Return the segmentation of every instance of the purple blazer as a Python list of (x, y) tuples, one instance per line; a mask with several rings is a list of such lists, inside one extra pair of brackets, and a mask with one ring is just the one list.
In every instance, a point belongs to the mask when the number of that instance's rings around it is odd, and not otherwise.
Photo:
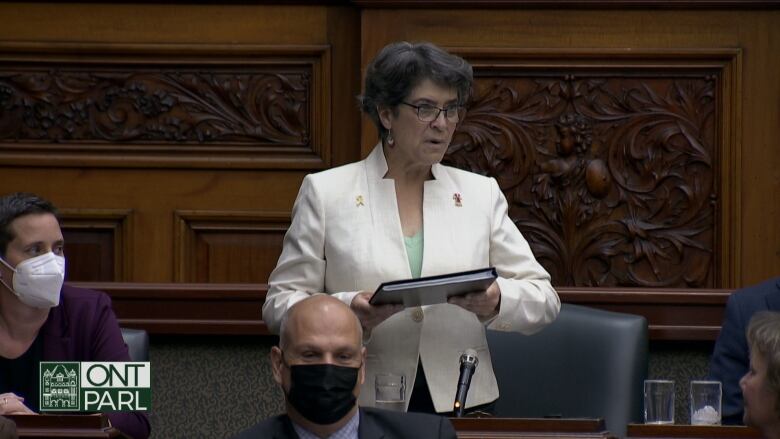
[[(123, 340), (117, 320), (111, 306), (111, 300), (105, 293), (64, 285), (61, 291), (60, 304), (52, 309), (39, 334), (43, 336), (42, 361), (130, 361), (128, 350)], [(106, 413), (112, 425), (122, 432), (136, 439), (147, 439), (150, 433), (150, 425), (145, 412), (126, 412), (124, 413)]]

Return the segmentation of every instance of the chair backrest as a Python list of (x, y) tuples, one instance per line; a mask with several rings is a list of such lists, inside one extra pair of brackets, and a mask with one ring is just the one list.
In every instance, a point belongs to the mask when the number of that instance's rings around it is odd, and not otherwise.
[(643, 382), (647, 375), (648, 335), (646, 318), (640, 316), (605, 311), (577, 305), (563, 304), (558, 319), (538, 333), (528, 336), (517, 333), (487, 331), (487, 337), (500, 392), (495, 415), (503, 417), (527, 417), (604, 418), (608, 430), (620, 437), (625, 436), (627, 423), (641, 422), (643, 399)]
[(147, 332), (145, 330), (126, 328), (120, 328), (124, 341), (128, 348), (131, 361), (149, 361), (149, 341)]

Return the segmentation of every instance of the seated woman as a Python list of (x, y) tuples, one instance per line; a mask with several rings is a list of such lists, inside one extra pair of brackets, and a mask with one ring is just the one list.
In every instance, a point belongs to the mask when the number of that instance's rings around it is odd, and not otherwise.
[[(63, 285), (65, 269), (64, 242), (54, 206), (49, 202), (31, 194), (16, 193), (0, 198), (0, 415), (37, 414), (39, 397), (39, 361), (131, 361), (108, 297), (103, 293)], [(150, 431), (149, 421), (143, 412), (115, 412), (107, 415), (113, 426), (136, 439), (148, 438)]]
[(769, 310), (774, 311), (780, 311), (780, 277), (775, 277), (759, 284), (746, 287), (736, 291), (729, 296), (720, 333), (716, 341), (710, 363), (709, 379), (722, 382), (723, 394), (722, 408), (723, 424), (743, 424), (743, 400), (739, 382), (741, 378), (748, 372), (749, 358), (749, 349), (746, 337), (746, 329), (751, 318), (756, 312)]
[(749, 324), (747, 332), (747, 338), (750, 351), (750, 368), (740, 381), (744, 402), (744, 412), (743, 419), (745, 424), (759, 429), (767, 439), (780, 439), (780, 312), (762, 311), (754, 315)]

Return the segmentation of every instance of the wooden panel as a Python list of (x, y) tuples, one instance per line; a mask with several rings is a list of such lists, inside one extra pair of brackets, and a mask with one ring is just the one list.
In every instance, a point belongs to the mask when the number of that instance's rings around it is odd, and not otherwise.
[(691, 425), (660, 425), (638, 424), (629, 424), (627, 428), (627, 438), (706, 438), (710, 439), (721, 438), (760, 438), (764, 437), (759, 430), (750, 427), (740, 426), (713, 426), (699, 425), (695, 426)]
[(563, 302), (593, 307), (610, 311), (641, 315), (647, 318), (650, 340), (716, 340), (723, 319), (725, 304), (732, 290), (716, 289), (682, 289), (634, 288), (624, 289), (612, 288), (600, 289), (567, 288), (563, 287), (557, 289)]
[[(112, 297), (114, 307), (122, 325), (142, 328), (154, 333), (177, 334), (249, 334), (268, 335), (267, 328), (262, 321), (261, 312), (267, 290), (267, 284), (205, 284), (183, 283), (170, 284), (124, 283), (79, 283), (73, 285), (107, 292)], [(725, 305), (731, 290), (677, 289), (588, 289), (564, 287), (557, 289), (562, 301), (611, 311), (642, 315), (648, 319), (650, 339), (684, 341), (715, 340), (719, 332)]]
[[(780, 41), (780, 12), (776, 10), (634, 10), (624, 7), (593, 10), (572, 8), (538, 9), (506, 7), (502, 9), (462, 9), (452, 5), (438, 9), (409, 9), (398, 6), (365, 9), (362, 14), (363, 36), (361, 50), (364, 65), (369, 62), (382, 47), (393, 40), (431, 41), (460, 53), (476, 64), (480, 63), (479, 52), (536, 54), (541, 69), (548, 65), (552, 71), (566, 65), (577, 75), (579, 66), (586, 65), (592, 73), (595, 67), (626, 63), (630, 72), (659, 73), (658, 67), (678, 77), (683, 76), (687, 65), (703, 73), (709, 65), (724, 75), (715, 84), (713, 99), (723, 98), (715, 108), (723, 115), (713, 119), (715, 133), (712, 169), (717, 181), (712, 202), (719, 213), (711, 219), (716, 242), (711, 254), (715, 268), (712, 283), (704, 282), (703, 287), (737, 287), (756, 283), (780, 272), (780, 229), (772, 218), (780, 215), (780, 177), (780, 149), (774, 147), (780, 131), (776, 122), (780, 116), (780, 85), (768, 72), (780, 69), (780, 59), (774, 55)], [(364, 122), (361, 143), (365, 154), (376, 141), (376, 132), (369, 122)], [(491, 68), (494, 59), (500, 68), (506, 62), (501, 56), (491, 55), (475, 72)], [(539, 76), (532, 63), (515, 62)], [(604, 62), (599, 53), (613, 53), (615, 58)], [(593, 54), (601, 59), (583, 59), (578, 53)], [(671, 272), (660, 271), (660, 276), (677, 276)], [(646, 166), (648, 161), (637, 161), (631, 165)], [(651, 280), (656, 275), (651, 269), (646, 272)], [(705, 61), (713, 53), (719, 60)], [(561, 57), (567, 53), (573, 54), (572, 60)], [(531, 194), (520, 194), (528, 200)], [(548, 234), (547, 239), (559, 239)]]
[(175, 229), (175, 210), (194, 210), (254, 212), (261, 208), (265, 211), (278, 212), (289, 212), (303, 177), (300, 173), (277, 171), (273, 173), (242, 171), (221, 172), (217, 171), (185, 171), (125, 169), (110, 172), (100, 169), (58, 169), (10, 167), (0, 170), (0, 186), (9, 192), (23, 190), (35, 192), (49, 199), (61, 208), (76, 209), (90, 207), (105, 209), (132, 209), (133, 231), (128, 236), (128, 252), (123, 256), (133, 263), (123, 280), (137, 282), (172, 282), (178, 279), (174, 273), (177, 247), (174, 241)]
[(84, 230), (63, 228), (63, 235), (65, 239), (65, 253), (67, 257), (66, 272), (66, 278), (75, 281), (113, 281), (121, 279), (115, 279), (114, 242), (114, 234), (112, 230), (100, 229), (92, 229)]
[(128, 437), (112, 426), (106, 414), (75, 415), (71, 414), (64, 415), (48, 413), (44, 416), (10, 415), (6, 415), (16, 426), (15, 431), (19, 437), (36, 439), (41, 438), (51, 439), (58, 438), (90, 438), (94, 439), (105, 438), (121, 438)]
[[(0, 79), (28, 92), (30, 102), (12, 101), (6, 87), (0, 91), (0, 120), (12, 120), (32, 108), (33, 121), (3, 126), (0, 150), (0, 187), (4, 193), (20, 189), (40, 194), (62, 208), (132, 209), (134, 225), (125, 246), (125, 261), (134, 261), (119, 280), (138, 282), (173, 282), (181, 279), (174, 211), (245, 212), (289, 212), (303, 177), (309, 172), (358, 160), (360, 116), (354, 101), (360, 84), (359, 15), (355, 7), (315, 2), (305, 5), (205, 2), (0, 2), (0, 53), (4, 54), (0, 70), (20, 75)], [(191, 247), (195, 263), (207, 264), (199, 276), (197, 266), (187, 268), (193, 279), (264, 282), (276, 258), (283, 230), (257, 231), (249, 230), (222, 231), (202, 229)], [(263, 249), (243, 252), (235, 245), (223, 246), (231, 233)], [(86, 230), (92, 242), (107, 231)], [(104, 111), (108, 100), (125, 113)], [(251, 257), (252, 267), (233, 264)], [(33, 84), (23, 80), (54, 80)], [(104, 270), (91, 260), (94, 270)], [(16, 113), (5, 110), (15, 104)], [(85, 264), (74, 260), (73, 268)], [(234, 273), (228, 266), (241, 267)]]
[(267, 288), (265, 284), (191, 284), (115, 283), (67, 282), (72, 285), (106, 292), (111, 296), (113, 307), (117, 315), (121, 326), (144, 329), (153, 334), (194, 334), (269, 335), (267, 328), (262, 321), (261, 312)]
[(62, 209), (59, 214), (62, 231), (65, 239), (65, 253), (67, 258), (66, 271), (66, 279), (74, 281), (125, 281), (125, 274), (131, 271), (130, 247), (132, 232), (132, 210), (90, 209)]
[(553, 437), (561, 439), (592, 438), (611, 438), (615, 437), (606, 430), (603, 419), (531, 419), (480, 417), (450, 418), (459, 439), (537, 439)]
[(620, 9), (641, 8), (739, 8), (760, 8), (775, 9), (780, 7), (780, 1), (776, 0), (638, 0), (353, 0), (352, 3), (365, 8), (452, 8), (469, 9), (473, 8), (486, 9), (515, 8), (548, 8), (552, 9), (567, 8)]
[[(282, 148), (301, 148), (292, 142), (272, 144), (255, 143), (235, 127), (229, 140), (147, 142), (143, 139), (74, 141), (49, 129), (44, 137), (58, 141), (5, 139), (11, 149), (47, 150), (51, 153), (32, 161), (0, 161), (0, 186), (5, 190), (27, 190), (39, 193), (61, 206), (133, 210), (135, 224), (125, 261), (135, 261), (124, 279), (141, 282), (169, 282), (182, 279), (180, 244), (175, 243), (174, 211), (225, 212), (289, 212), (302, 176), (309, 170), (354, 161), (376, 142), (376, 133), (366, 120), (361, 136), (354, 97), (360, 93), (360, 70), (386, 42), (401, 40), (429, 40), (458, 51), (477, 65), (482, 84), (496, 83), (502, 72), (513, 72), (503, 79), (541, 78), (547, 70), (565, 83), (565, 75), (602, 74), (624, 63), (630, 72), (652, 73), (638, 83), (653, 85), (660, 73), (673, 73), (665, 79), (683, 78), (687, 67), (697, 75), (711, 67), (714, 74), (715, 138), (712, 171), (715, 176), (712, 225), (713, 245), (706, 286), (731, 288), (751, 284), (780, 272), (780, 231), (774, 218), (780, 217), (780, 149), (774, 147), (780, 135), (780, 83), (775, 79), (780, 63), (775, 50), (780, 44), (780, 13), (775, 2), (745, 2), (650, 0), (589, 1), (575, 8), (548, 1), (416, 2), (366, 0), (340, 3), (348, 6), (270, 4), (266, 2), (128, 2), (0, 2), (0, 37), (8, 61), (28, 73), (44, 65), (63, 68), (46, 73), (48, 78), (65, 78), (77, 71), (93, 79), (104, 70), (124, 73), (157, 72), (153, 86), (163, 77), (161, 65), (186, 74), (225, 67), (235, 76), (247, 71), (263, 73), (277, 53), (285, 59), (271, 66), (291, 65), (290, 60), (314, 59), (294, 66), (319, 64), (330, 77), (330, 95), (308, 129), (328, 133), (320, 155), (311, 143), (308, 151), (287, 155)], [(680, 309), (684, 304), (657, 297), (659, 307), (668, 306), (673, 319), (662, 323), (673, 334), (684, 334), (688, 325), (710, 337), (715, 314), (708, 303)], [(250, 255), (223, 245), (233, 232), (205, 231), (190, 246), (196, 262), (199, 249), (219, 249), (226, 257), (237, 261)], [(65, 150), (105, 165), (123, 154), (132, 160), (117, 167), (97, 166), (57, 152)], [(258, 238), (254, 245), (276, 246), (270, 236), (240, 229), (236, 236)], [(216, 279), (245, 278), (246, 268), (231, 275), (225, 265), (214, 264)], [(36, 115), (41, 125), (53, 123), (46, 113)], [(114, 156), (97, 152), (99, 144), (115, 151)], [(88, 236), (91, 241), (106, 240), (102, 232)], [(630, 306), (606, 298), (606, 306)], [(79, 97), (76, 91), (64, 91), (57, 96)], [(307, 154), (320, 164), (296, 160)], [(167, 167), (154, 164), (160, 156), (169, 161)], [(553, 118), (548, 135), (558, 135)], [(694, 315), (701, 310), (706, 319), (698, 321)], [(187, 268), (194, 280), (197, 266)], [(7, 89), (0, 101), (9, 103)], [(187, 113), (192, 120), (198, 120), (198, 113)], [(221, 154), (213, 148), (230, 146)], [(76, 90), (69, 81), (63, 90)], [(560, 260), (578, 260), (565, 254)], [(693, 316), (690, 325), (681, 316)]]
[(0, 158), (9, 164), (44, 166), (176, 167), (321, 168), (330, 165), (330, 132), (326, 108), (330, 108), (330, 54), (327, 46), (296, 46), (288, 47), (185, 45), (112, 45), (0, 43), (0, 120)]
[(186, 211), (175, 212), (177, 232), (175, 243), (178, 260), (174, 263), (178, 270), (175, 278), (181, 282), (266, 282), (276, 264), (282, 248), (282, 242), (289, 224), (290, 213), (237, 212)]
[(538, 259), (552, 275), (555, 285), (602, 286), (711, 287), (732, 276), (733, 261), (724, 261), (726, 274), (716, 262), (732, 241), (733, 229), (717, 236), (718, 218), (730, 217), (731, 212), (722, 208), (721, 196), (733, 183), (720, 177), (721, 157), (733, 157), (737, 148), (719, 128), (734, 126), (734, 119), (723, 120), (734, 100), (738, 50), (670, 52), (580, 50), (576, 51), (536, 51), (480, 48), (451, 49), (469, 59), (475, 68), (475, 93), (444, 160), (447, 164), (496, 178), (510, 203), (510, 216), (527, 238)]

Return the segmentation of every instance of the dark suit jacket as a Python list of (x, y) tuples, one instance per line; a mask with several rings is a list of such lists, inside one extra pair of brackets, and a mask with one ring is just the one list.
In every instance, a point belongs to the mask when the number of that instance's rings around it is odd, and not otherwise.
[[(402, 439), (415, 438), (438, 439), (456, 439), (456, 433), (449, 419), (440, 416), (418, 413), (404, 413), (365, 407), (359, 410), (360, 419), (357, 436), (361, 439)], [(271, 439), (298, 439), (289, 417), (285, 414), (268, 419), (237, 435), (233, 439), (250, 439), (254, 438)]]
[(752, 315), (758, 311), (767, 310), (780, 311), (780, 276), (757, 285), (735, 291), (728, 299), (721, 331), (716, 342), (710, 365), (709, 378), (722, 382), (723, 398), (722, 402), (723, 418), (723, 424), (741, 424), (743, 413), (743, 399), (739, 381), (749, 368), (749, 355), (746, 337), (746, 329)]
[[(128, 350), (123, 340), (119, 326), (111, 306), (111, 300), (105, 293), (64, 285), (61, 291), (60, 304), (52, 309), (39, 334), (43, 336), (42, 361), (130, 361)], [(136, 439), (146, 439), (150, 433), (150, 425), (144, 412), (107, 413), (113, 426)]]

